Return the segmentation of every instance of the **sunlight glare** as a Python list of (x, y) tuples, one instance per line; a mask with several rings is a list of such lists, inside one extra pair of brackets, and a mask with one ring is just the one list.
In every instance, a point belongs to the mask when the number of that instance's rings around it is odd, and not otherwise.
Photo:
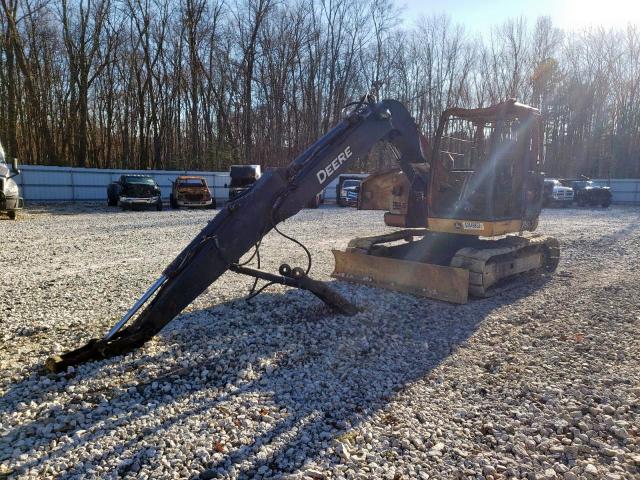
[(558, 19), (561, 26), (570, 29), (578, 29), (584, 27), (601, 25), (608, 28), (613, 27), (623, 27), (629, 24), (640, 24), (640, 1), (636, 0), (566, 0), (561, 8), (561, 12)]

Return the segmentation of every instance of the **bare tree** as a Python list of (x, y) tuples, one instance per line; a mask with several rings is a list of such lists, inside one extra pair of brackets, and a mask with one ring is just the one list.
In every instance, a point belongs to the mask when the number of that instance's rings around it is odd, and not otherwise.
[[(31, 163), (140, 168), (225, 168), (236, 162), (259, 162), (266, 166), (286, 164), (340, 119), (343, 105), (370, 92), (404, 101), (427, 137), (434, 134), (441, 111), (450, 106), (476, 107), (514, 97), (542, 109), (548, 174), (640, 176), (640, 30), (636, 27), (561, 31), (546, 17), (529, 23), (520, 17), (496, 26), (488, 37), (468, 35), (462, 27), (445, 16), (425, 17), (409, 28), (399, 24), (396, 0), (236, 0), (232, 3), (217, 0), (0, 0), (0, 103), (0, 135), (9, 153)], [(368, 170), (387, 163), (386, 153), (382, 149), (363, 159), (353, 168)]]
[(273, 4), (273, 0), (247, 0), (242, 4), (237, 4), (235, 14), (238, 30), (238, 43), (242, 53), (243, 86), (242, 103), (243, 114), (242, 119), (243, 124), (244, 158), (245, 162), (252, 162), (253, 128), (252, 121), (254, 68), (256, 60), (259, 32)]
[(60, 15), (70, 74), (71, 84), (71, 99), (72, 111), (75, 118), (73, 140), (75, 161), (78, 166), (87, 166), (88, 127), (89, 119), (89, 106), (88, 101), (89, 91), (93, 83), (106, 66), (109, 60), (114, 37), (108, 34), (104, 37), (106, 24), (110, 13), (111, 5), (110, 0), (84, 1), (75, 2), (70, 6), (68, 0), (61, 0)]
[[(22, 80), (26, 95), (28, 106), (34, 117), (33, 121), (37, 123), (39, 132), (44, 144), (43, 159), (54, 164), (58, 164), (58, 159), (54, 141), (42, 101), (43, 96), (37, 83), (37, 79), (31, 64), (27, 58), (23, 38), (18, 29), (18, 21), (17, 17), (18, 5), (17, 0), (2, 0), (2, 7), (5, 15), (7, 32), (5, 36), (6, 40), (7, 51), (11, 50), (15, 57), (15, 61), (22, 75)], [(27, 0), (24, 4), (24, 21), (32, 21), (36, 13), (43, 8), (43, 4), (32, 4)], [(7, 85), (7, 90), (12, 92), (14, 98), (16, 94), (15, 85), (15, 78), (11, 75), (5, 74), (6, 81), (11, 82), (11, 86)], [(13, 150), (17, 151), (16, 142), (14, 142)]]

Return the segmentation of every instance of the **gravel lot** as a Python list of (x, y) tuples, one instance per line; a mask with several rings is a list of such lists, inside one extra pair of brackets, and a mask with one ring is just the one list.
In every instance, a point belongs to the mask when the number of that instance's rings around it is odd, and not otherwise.
[[(45, 358), (104, 334), (213, 214), (209, 211), (121, 212), (98, 205), (32, 208), (17, 222), (0, 220), (2, 294), (0, 298), (0, 478), (385, 478), (389, 479), (496, 478), (640, 479), (640, 208), (545, 210), (538, 230), (561, 239), (563, 257), (556, 275), (524, 281), (498, 296), (460, 306), (336, 282), (335, 286), (365, 310), (352, 318), (333, 315), (311, 294), (275, 286), (247, 304), (242, 298), (251, 282), (248, 278), (227, 273), (147, 346), (128, 356), (87, 365), (57, 376), (37, 373)], [(327, 207), (303, 212), (282, 227), (308, 245), (314, 254), (313, 275), (328, 280), (333, 264), (330, 248), (344, 248), (350, 237), (385, 231), (380, 213)], [(305, 254), (277, 235), (268, 235), (261, 249), (268, 268), (276, 269), (281, 261), (302, 266)]]

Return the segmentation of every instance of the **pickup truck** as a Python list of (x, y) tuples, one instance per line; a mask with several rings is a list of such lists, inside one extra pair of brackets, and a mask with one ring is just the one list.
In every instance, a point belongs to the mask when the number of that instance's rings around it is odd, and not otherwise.
[(260, 165), (232, 165), (230, 168), (230, 184), (228, 185), (229, 191), (229, 195), (228, 197), (230, 201), (235, 199), (245, 194), (261, 176), (261, 169)]
[(564, 207), (569, 206), (573, 203), (574, 197), (574, 192), (572, 188), (564, 186), (561, 183), (558, 179), (548, 178), (544, 178), (543, 203), (544, 206), (549, 206), (558, 205)]
[(112, 182), (107, 188), (108, 206), (119, 206), (124, 210), (139, 207), (155, 207), (158, 211), (162, 210), (161, 192), (159, 186), (152, 177), (145, 175), (140, 175), (126, 174), (121, 176), (117, 182)]
[(170, 195), (170, 204), (173, 209), (184, 207), (193, 207), (216, 208), (216, 202), (210, 191), (205, 179), (199, 176), (178, 176), (172, 186), (172, 192)]
[(599, 205), (607, 209), (610, 205), (612, 200), (612, 195), (610, 187), (597, 185), (593, 181), (586, 179), (581, 179), (577, 180), (571, 179), (563, 179), (565, 180), (560, 180), (563, 185), (572, 189), (574, 193), (574, 198), (578, 205), (579, 206), (597, 206)]
[(346, 178), (338, 184), (338, 196), (337, 201), (338, 205), (343, 207), (350, 206), (358, 207), (359, 192), (362, 181), (361, 179), (354, 179)]

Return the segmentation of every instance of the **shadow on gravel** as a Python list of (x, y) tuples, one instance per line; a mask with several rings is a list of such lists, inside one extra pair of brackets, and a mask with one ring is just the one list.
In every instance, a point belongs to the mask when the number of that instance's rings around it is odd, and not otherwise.
[[(218, 445), (214, 434), (204, 430), (198, 434), (209, 441), (211, 455), (219, 451), (218, 461), (203, 462), (187, 451), (188, 461), (203, 471), (199, 478), (213, 478), (232, 469), (239, 478), (251, 478), (267, 469), (277, 473), (297, 472), (309, 461), (326, 455), (327, 443), (370, 419), (404, 389), (423, 378), (469, 338), (491, 311), (528, 295), (545, 285), (545, 278), (527, 280), (493, 298), (456, 305), (334, 282), (341, 292), (366, 309), (352, 318), (333, 315), (308, 293), (292, 289), (283, 294), (262, 294), (249, 304), (240, 299), (197, 312), (184, 313), (160, 334), (168, 349), (158, 354), (117, 358), (81, 368), (76, 379), (51, 378), (52, 383), (42, 391), (33, 391), (27, 379), (10, 385), (2, 403), (2, 414), (10, 417), (19, 401), (40, 403), (52, 399), (72, 383), (91, 382), (142, 370), (147, 363), (162, 366), (174, 356), (192, 361), (192, 365), (175, 369), (141, 384), (138, 375), (122, 386), (70, 397), (68, 401), (40, 408), (34, 420), (3, 432), (0, 446), (11, 445), (22, 453), (28, 450), (24, 440), (40, 436), (43, 431), (54, 431), (58, 443), (40, 442), (38, 455), (24, 461), (11, 460), (15, 475), (66, 460), (64, 456), (80, 446), (99, 445), (119, 428), (138, 422), (145, 424), (128, 441), (82, 456), (83, 467), (70, 467), (62, 477), (87, 476), (87, 466), (105, 464), (114, 454), (122, 458), (116, 476), (125, 476), (134, 466), (155, 465), (162, 459), (158, 448), (141, 447), (143, 438), (154, 445), (172, 428), (187, 428), (186, 421), (195, 414), (214, 419), (213, 411), (223, 412), (225, 420), (233, 422), (232, 430), (243, 431), (240, 421), (224, 404), (247, 395), (257, 396), (268, 411), (287, 412), (278, 421), (264, 423), (265, 428), (243, 433), (253, 436), (251, 444), (242, 446)], [(100, 428), (82, 430), (67, 419), (79, 416)], [(257, 455), (262, 445), (272, 445), (269, 456)], [(266, 358), (273, 364), (273, 370), (263, 365)], [(190, 409), (177, 405), (191, 400)], [(325, 438), (318, 438), (318, 431), (326, 431)], [(258, 423), (263, 411), (255, 412)], [(247, 379), (246, 371), (255, 372)], [(206, 368), (210, 375), (201, 376)]]

